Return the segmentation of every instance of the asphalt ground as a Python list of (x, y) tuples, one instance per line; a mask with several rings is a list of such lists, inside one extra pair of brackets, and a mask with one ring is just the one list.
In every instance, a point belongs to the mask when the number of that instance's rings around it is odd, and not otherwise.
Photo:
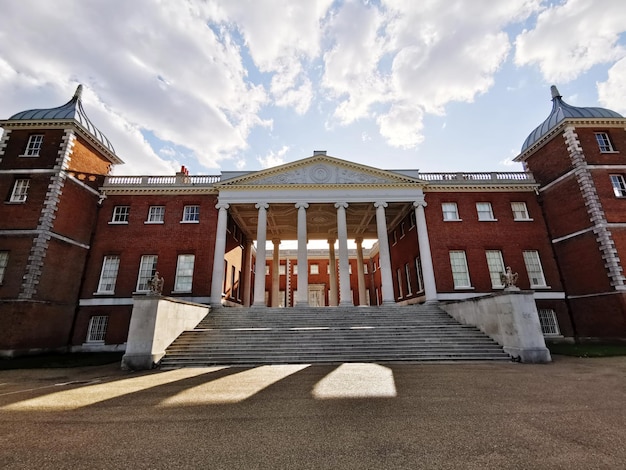
[(532, 365), (512, 363), (440, 364), (358, 364), (265, 366), (253, 368), (218, 367), (169, 371), (125, 372), (114, 365), (78, 368), (0, 371), (0, 468), (145, 469), (197, 468), (214, 469), (545, 469), (626, 469), (626, 357), (586, 359), (557, 356), (551, 365)]

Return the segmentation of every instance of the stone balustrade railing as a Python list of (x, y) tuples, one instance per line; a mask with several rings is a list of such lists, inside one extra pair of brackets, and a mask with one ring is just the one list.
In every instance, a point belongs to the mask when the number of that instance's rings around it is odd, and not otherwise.
[(220, 175), (204, 175), (192, 176), (179, 174), (175, 176), (108, 176), (105, 180), (104, 186), (163, 186), (186, 185), (211, 185), (220, 181)]
[(419, 173), (418, 178), (426, 181), (433, 182), (468, 183), (468, 182), (485, 183), (491, 182), (498, 183), (523, 182), (528, 183), (535, 183), (534, 177), (531, 173), (521, 172), (441, 172), (437, 173)]

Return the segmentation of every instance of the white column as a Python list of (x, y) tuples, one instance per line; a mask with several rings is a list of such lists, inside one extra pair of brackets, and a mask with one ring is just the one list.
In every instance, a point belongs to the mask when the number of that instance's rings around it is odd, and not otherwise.
[(230, 206), (225, 203), (219, 203), (215, 206), (218, 210), (218, 216), (216, 232), (213, 266), (211, 288), (211, 298), (210, 302), (212, 306), (217, 307), (221, 306), (224, 275), (224, 260), (226, 243), (227, 221), (227, 210)]
[(379, 245), (379, 249), (382, 289), (382, 304), (395, 303), (394, 295), (389, 246), (386, 221), (385, 210), (388, 204), (385, 202), (375, 202), (376, 212), (377, 230)]
[(335, 253), (335, 249), (334, 245), (336, 240), (334, 239), (328, 239), (329, 249), (329, 280), (330, 284), (329, 289), (329, 306), (338, 306), (337, 276), (337, 269)]
[(298, 269), (297, 282), (297, 290), (295, 302), (295, 306), (308, 306), (308, 267), (307, 244), (307, 227), (306, 210), (310, 205), (303, 202), (299, 202), (294, 205), (298, 209), (297, 228), (298, 245), (297, 260)]
[(428, 233), (425, 215), (425, 207), (427, 206), (423, 194), (418, 200), (414, 202), (416, 220), (418, 243), (422, 268), (422, 273), (424, 282), (425, 296), (426, 302), (432, 303), (437, 301), (437, 292)]
[(337, 225), (338, 231), (339, 253), (339, 306), (354, 306), (350, 290), (349, 261), (348, 256), (347, 233), (346, 208), (348, 207), (348, 203), (344, 202), (339, 202), (334, 205), (337, 209)]
[(244, 272), (243, 301), (243, 307), (250, 307), (251, 297), (251, 282), (252, 274), (251, 276), (252, 262), (252, 243), (250, 240), (246, 240), (245, 249), (245, 258), (243, 272)]
[(253, 307), (259, 307), (266, 306), (265, 301), (265, 277), (266, 255), (266, 250), (267, 210), (270, 204), (264, 203), (258, 203), (254, 205), (258, 210), (257, 235), (257, 246), (255, 270), (254, 296)]
[(281, 239), (275, 238), (271, 241), (273, 242), (273, 252), (272, 275), (271, 307), (279, 307), (279, 297), (280, 293), (279, 284), (279, 258), (280, 254), (279, 250), (280, 240)]
[(356, 238), (355, 241), (357, 249), (357, 272), (358, 282), (359, 304), (361, 306), (367, 306), (365, 279), (364, 269), (363, 262), (363, 250), (362, 246), (363, 238)]

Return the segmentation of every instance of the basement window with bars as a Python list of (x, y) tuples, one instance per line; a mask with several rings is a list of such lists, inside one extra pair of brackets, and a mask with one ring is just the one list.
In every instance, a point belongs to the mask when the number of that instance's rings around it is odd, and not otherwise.
[(86, 341), (90, 343), (104, 343), (107, 328), (108, 324), (108, 316), (94, 316), (90, 318), (88, 329)]
[(543, 335), (546, 336), (559, 336), (560, 332), (557, 320), (555, 311), (552, 309), (538, 309), (538, 315)]

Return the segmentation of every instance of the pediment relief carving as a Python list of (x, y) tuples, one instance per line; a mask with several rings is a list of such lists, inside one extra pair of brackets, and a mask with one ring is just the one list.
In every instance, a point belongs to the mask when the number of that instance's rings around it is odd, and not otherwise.
[(319, 162), (315, 164), (284, 171), (263, 177), (253, 178), (247, 181), (240, 183), (246, 185), (313, 185), (336, 184), (396, 184), (400, 182), (406, 182), (407, 179), (395, 177), (391, 175), (387, 177), (370, 172), (348, 168), (323, 162)]

